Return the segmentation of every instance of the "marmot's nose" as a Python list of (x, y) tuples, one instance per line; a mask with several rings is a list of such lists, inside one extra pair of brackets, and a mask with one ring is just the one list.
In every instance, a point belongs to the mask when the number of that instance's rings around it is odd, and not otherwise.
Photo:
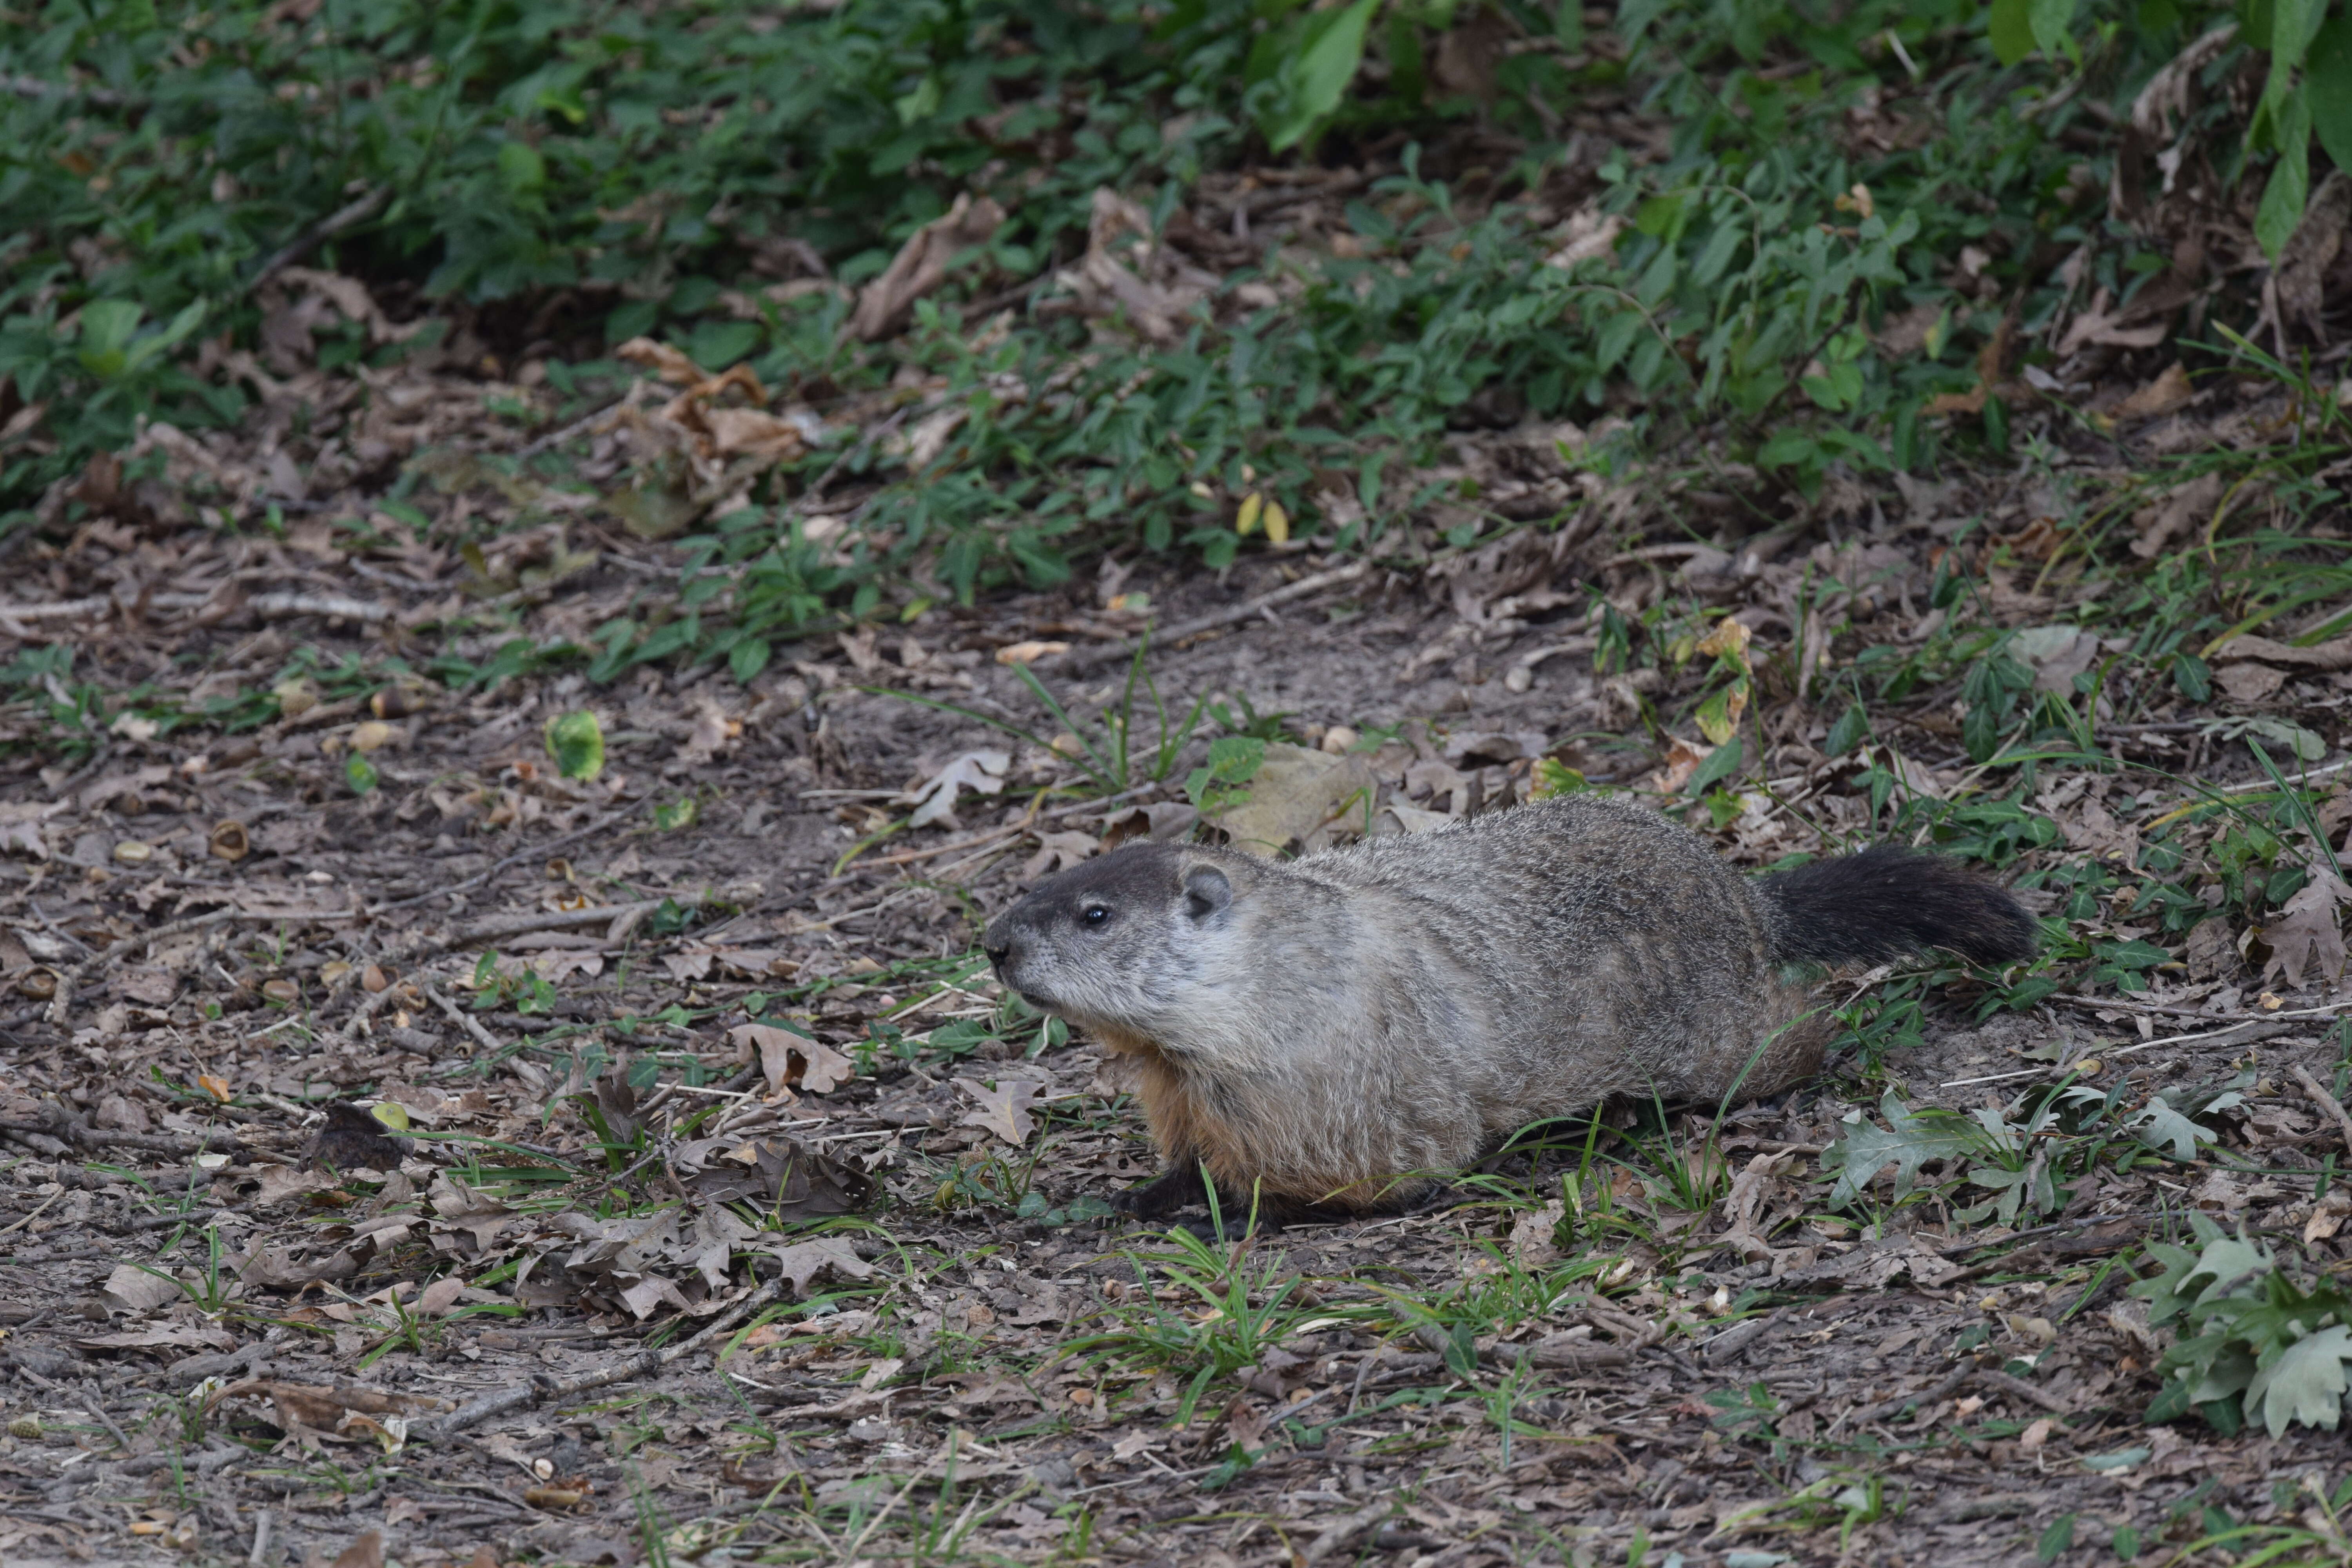
[(1015, 945), (1010, 934), (999, 931), (992, 931), (983, 935), (983, 950), (992, 967), (1002, 975), (1015, 954)]

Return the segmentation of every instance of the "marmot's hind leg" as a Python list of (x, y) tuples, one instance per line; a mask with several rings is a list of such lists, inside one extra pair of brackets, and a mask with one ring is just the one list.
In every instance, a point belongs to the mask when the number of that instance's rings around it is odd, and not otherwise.
[(1186, 1161), (1174, 1165), (1145, 1185), (1113, 1194), (1108, 1201), (1115, 1211), (1141, 1219), (1160, 1219), (1190, 1205), (1205, 1203), (1207, 1193), (1202, 1170), (1197, 1162)]

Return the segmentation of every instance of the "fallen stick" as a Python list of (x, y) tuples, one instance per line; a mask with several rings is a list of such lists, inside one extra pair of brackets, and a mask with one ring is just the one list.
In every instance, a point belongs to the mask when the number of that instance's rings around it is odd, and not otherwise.
[[(1251, 619), (1276, 606), (1305, 598), (1321, 591), (1363, 579), (1373, 570), (1369, 563), (1358, 562), (1303, 578), (1237, 605), (1155, 630), (1150, 636), (1161, 644), (1173, 644), (1201, 633)], [(1057, 668), (1064, 673), (1075, 673), (1100, 664), (1134, 657), (1138, 645), (1115, 640), (1092, 648), (1075, 650), (1064, 658)]]
[(356, 918), (356, 911), (253, 911), (220, 909), (200, 916), (184, 917), (134, 934), (57, 975), (57, 985), (45, 1015), (47, 1023), (62, 1026), (66, 1019), (75, 987), (86, 979), (112, 968), (134, 952), (142, 953), (159, 940), (203, 928), (236, 921), (340, 921)]
[(2348, 1155), (2352, 1155), (2352, 1115), (2339, 1100), (2302, 1066), (2297, 1065), (2292, 1070), (2309, 1097), (2335, 1119), (2342, 1133)]
[(529, 1382), (478, 1397), (425, 1427), (421, 1435), (433, 1439), (444, 1439), (493, 1416), (527, 1404), (534, 1405), (545, 1399), (567, 1397), (655, 1372), (698, 1349), (789, 1289), (790, 1277), (782, 1275), (754, 1290), (690, 1338), (675, 1346), (630, 1355), (599, 1371), (560, 1380), (536, 1373)]

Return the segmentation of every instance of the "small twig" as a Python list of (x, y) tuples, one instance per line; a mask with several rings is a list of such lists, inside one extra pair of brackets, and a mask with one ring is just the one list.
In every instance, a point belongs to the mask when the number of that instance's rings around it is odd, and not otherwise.
[(131, 1148), (184, 1157), (210, 1150), (245, 1154), (253, 1152), (234, 1135), (218, 1131), (184, 1137), (101, 1130), (86, 1127), (74, 1121), (62, 1118), (52, 1124), (0, 1119), (0, 1131), (42, 1135), (68, 1142), (93, 1146)]
[(2352, 1154), (2352, 1115), (2335, 1096), (2301, 1065), (2295, 1065), (2292, 1070), (2308, 1096), (2334, 1118), (2341, 1131), (2348, 1154)]
[[(1371, 573), (1371, 563), (1360, 561), (1306, 577), (1234, 605), (1153, 631), (1152, 640), (1165, 647), (1213, 629), (1255, 618), (1270, 608), (1366, 578)], [(1055, 668), (1060, 673), (1073, 674), (1098, 664), (1133, 658), (1137, 646), (1122, 641), (1115, 641), (1091, 648), (1076, 650), (1063, 657)]]
[(628, 391), (588, 414), (583, 416), (552, 431), (535, 438), (518, 450), (515, 456), (520, 459), (527, 459), (560, 446), (588, 431), (616, 411), (630, 404), (638, 394), (644, 383), (634, 380)]
[[(2154, 1038), (2103, 1051), (2102, 1057), (2119, 1057), (2162, 1047), (2203, 1041), (2217, 1041), (2226, 1044), (2249, 1044), (2289, 1031), (2290, 1026), (2281, 1021), (2320, 1015), (2336, 1016), (2345, 1010), (2340, 1007), (2323, 1007), (2247, 1018), (2221, 1028)], [(2061, 1070), (2053, 1062), (2053, 1066), (1945, 1081), (1939, 1088), (1961, 1087), (2049, 1075)]]
[(1853, 1426), (1864, 1426), (1885, 1419), (1915, 1403), (1923, 1408), (1954, 1394), (1978, 1373), (1974, 1364), (1963, 1364), (1925, 1390), (1897, 1395), (1853, 1414), (1850, 1418)]
[(94, 1395), (84, 1394), (81, 1400), (83, 1408), (100, 1421), (116, 1440), (122, 1453), (128, 1455), (131, 1450), (131, 1444), (127, 1435), (111, 1415), (107, 1413)]
[(548, 842), (509, 855), (484, 871), (457, 883), (406, 898), (373, 906), (366, 911), (372, 920), (392, 910), (467, 891), (485, 883), (507, 868), (524, 860), (548, 858), (551, 852), (597, 834), (630, 815), (625, 810), (607, 813), (588, 825)]
[(386, 185), (379, 185), (299, 232), (291, 241), (266, 259), (245, 285), (249, 293), (284, 268), (299, 260), (320, 243), (375, 216), (389, 201), (393, 191)]
[(415, 984), (430, 1000), (485, 1049), (496, 1053), (505, 1049), (503, 1044), (491, 1035), (477, 1017), (462, 1009), (452, 1000), (429, 984), (417, 980)]
[(52, 1194), (33, 1210), (4, 1227), (0, 1227), (0, 1237), (4, 1237), (26, 1226), (54, 1204), (63, 1195), (64, 1189), (60, 1188), (59, 1192)]
[(47, 1021), (55, 1026), (65, 1022), (75, 988), (87, 979), (109, 970), (134, 952), (143, 953), (159, 941), (192, 931), (236, 921), (341, 921), (357, 918), (355, 911), (251, 911), (240, 910), (218, 910), (204, 915), (185, 917), (139, 932), (58, 974), (57, 988), (47, 1005)]
[[(389, 911), (471, 890), (523, 860), (549, 858), (552, 852), (600, 832), (629, 815), (625, 810), (605, 814), (584, 827), (505, 858), (476, 876), (448, 887), (373, 906), (365, 912), (372, 921)], [(421, 963), (474, 939), (468, 933), (510, 917), (493, 917), (472, 927), (436, 937), (420, 935), (415, 942), (394, 944), (377, 958), (378, 963), (410, 964)], [(401, 988), (391, 985), (362, 999), (341, 1030), (327, 1037), (327, 1046), (349, 1045), (370, 1025), (375, 1014), (396, 998)], [(329, 1007), (364, 973), (364, 965), (357, 965), (330, 994), (322, 1008)], [(556, 929), (548, 925), (488, 929), (487, 935), (519, 934), (523, 931)], [(599, 906), (607, 916), (626, 906)], [(568, 919), (583, 911), (562, 911)]]
[(1996, 1370), (1979, 1368), (1972, 1373), (1972, 1381), (1986, 1388), (2006, 1394), (2055, 1414), (2064, 1414), (2070, 1407), (2064, 1399), (2035, 1385)]
[(540, 1373), (528, 1383), (478, 1397), (426, 1427), (423, 1435), (436, 1439), (445, 1438), (508, 1410), (550, 1398), (562, 1398), (641, 1375), (648, 1374), (698, 1349), (792, 1287), (789, 1276), (782, 1276), (756, 1289), (689, 1339), (675, 1346), (629, 1356), (598, 1372), (557, 1381)]
[(246, 607), (261, 616), (336, 616), (370, 623), (391, 619), (395, 612), (388, 606), (340, 595), (270, 594), (257, 595), (247, 601)]

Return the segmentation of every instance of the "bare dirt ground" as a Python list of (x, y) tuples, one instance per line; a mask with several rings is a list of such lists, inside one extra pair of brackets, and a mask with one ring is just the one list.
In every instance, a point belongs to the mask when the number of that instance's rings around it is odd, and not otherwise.
[[(1723, 1119), (1622, 1106), (1493, 1162), (1458, 1207), (1226, 1243), (1108, 1221), (1097, 1201), (1153, 1166), (1138, 1119), (1090, 1047), (1001, 1000), (971, 948), (980, 924), (1034, 877), (1126, 834), (1193, 830), (1186, 712), (1205, 698), (1237, 728), (1278, 713), (1289, 741), (1252, 796), (1327, 838), (1348, 800), (1381, 832), (1510, 805), (1549, 756), (1599, 782), (1650, 788), (1676, 758), (1637, 719), (1661, 676), (1596, 675), (1583, 584), (1638, 603), (1640, 582), (1752, 612), (1757, 650), (1791, 653), (1790, 585), (1835, 584), (1856, 637), (1918, 637), (1939, 522), (2000, 497), (1887, 493), (1859, 511), (1661, 550), (1533, 532), (1416, 573), (1292, 551), (1248, 558), (1223, 576), (1112, 568), (1069, 587), (805, 645), (751, 682), (650, 667), (608, 689), (529, 671), (473, 693), (403, 677), (383, 662), (434, 588), (326, 542), (94, 528), (17, 556), (25, 604), (111, 593), (84, 630), (109, 669), (207, 696), (267, 689), (298, 639), (321, 655), (245, 729), (85, 726), (79, 748), (19, 746), (5, 787), (5, 1032), (0, 1512), (11, 1562), (854, 1562), (1975, 1563), (2193, 1552), (2225, 1532), (2320, 1519), (2302, 1479), (2341, 1470), (2337, 1432), (2143, 1424), (2164, 1339), (2122, 1288), (2191, 1209), (2338, 1258), (2342, 1199), (2314, 1200), (2347, 1131), (2319, 1089), (2339, 1065), (2326, 994), (2257, 973), (2263, 949), (2207, 942), (2128, 997), (2078, 974), (2041, 1004), (1977, 1020), (1981, 980), (1945, 971), (1919, 1042), (1844, 1058), (1819, 1085)], [(1820, 1156), (1893, 1089), (1912, 1107), (1991, 1108), (2062, 1070), (2126, 1097), (2238, 1084), (2190, 1159), (2089, 1167), (2053, 1220), (1962, 1221), (1953, 1201), (1829, 1203)], [(868, 688), (891, 687), (1052, 734), (1059, 727), (998, 650), (1045, 640), (1029, 668), (1078, 716), (1119, 700), (1139, 589), (1164, 628), (1147, 667), (1172, 711), (1133, 732), (1171, 757), (1088, 792), (1055, 751)], [(1856, 759), (1824, 754), (1832, 710), (1783, 701), (1759, 733), (1777, 789), (1716, 831), (1748, 866), (1868, 826)], [(2111, 856), (2191, 795), (2157, 777), (2057, 768), (2043, 773), (2034, 814), (2062, 828), (2010, 873)], [(2232, 713), (2291, 718), (2334, 740), (2335, 686), (2305, 677), (2103, 735), (2116, 760), (2191, 767), (2219, 788), (2262, 778), (2198, 728)], [(1923, 793), (1965, 794), (1946, 688), (1882, 713), (1884, 752)], [(643, 586), (648, 546), (580, 530), (597, 560), (519, 613), (584, 625)], [(365, 595), (367, 616), (228, 595), (205, 618), (143, 617), (122, 584), (202, 595), (210, 573), (286, 592)], [(600, 715), (602, 773), (565, 778), (542, 737), (552, 718)], [(2020, 574), (1992, 623), (2060, 622), (2074, 605)], [(11, 710), (29, 740), (73, 697), (56, 689)], [(908, 826), (943, 774), (953, 813)], [(2127, 907), (2066, 916), (2129, 937)]]

